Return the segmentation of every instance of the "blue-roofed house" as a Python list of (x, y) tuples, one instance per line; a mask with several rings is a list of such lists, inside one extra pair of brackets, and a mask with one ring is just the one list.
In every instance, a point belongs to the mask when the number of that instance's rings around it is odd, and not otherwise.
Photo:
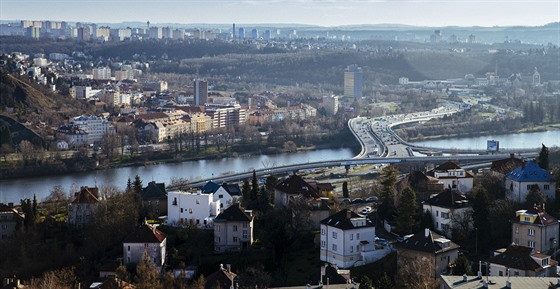
[(525, 202), (528, 194), (535, 185), (538, 189), (546, 195), (548, 199), (553, 200), (555, 199), (556, 182), (549, 172), (541, 168), (535, 163), (532, 161), (527, 162), (527, 163), (516, 168), (505, 176), (505, 181), (506, 197), (511, 200), (518, 203)]
[(241, 194), (241, 190), (238, 184), (229, 184), (225, 183), (221, 185), (211, 181), (206, 183), (201, 190), (203, 194), (212, 194), (214, 202), (220, 199), (220, 210), (221, 212), (230, 207), (234, 203), (240, 202)]

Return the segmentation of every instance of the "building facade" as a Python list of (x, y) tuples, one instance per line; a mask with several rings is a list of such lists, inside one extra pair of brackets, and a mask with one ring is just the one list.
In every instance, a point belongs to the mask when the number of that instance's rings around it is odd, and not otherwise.
[(168, 213), (167, 224), (173, 226), (179, 226), (194, 225), (200, 228), (211, 228), (215, 217), (219, 214), (220, 206), (220, 201), (213, 201), (213, 194), (204, 194), (200, 191), (192, 192), (176, 191), (168, 192)]
[(148, 224), (144, 224), (139, 227), (132, 233), (123, 240), (123, 256), (124, 264), (127, 265), (131, 263), (138, 264), (142, 259), (145, 253), (148, 255), (158, 269), (162, 268), (165, 262), (166, 250), (166, 235), (155, 227)]
[(556, 276), (557, 261), (551, 259), (551, 256), (540, 253), (534, 252), (533, 248), (516, 245), (511, 245), (502, 252), (494, 256), (488, 260), (489, 265), (489, 276), (509, 276), (532, 277), (555, 277)]
[(544, 205), (538, 205), (527, 210), (518, 210), (515, 217), (512, 221), (512, 243), (515, 244), (532, 248), (537, 252), (547, 253), (552, 251), (558, 247), (559, 224), (557, 219), (545, 212)]
[(363, 95), (363, 75), (362, 68), (354, 64), (347, 67), (344, 71), (344, 96), (348, 98), (352, 98), (357, 99), (361, 98)]
[(366, 264), (372, 262), (374, 258), (368, 258), (364, 255), (375, 250), (375, 224), (364, 216), (355, 213), (348, 209), (344, 209), (333, 215), (321, 221), (320, 230), (321, 230), (320, 243), (320, 260), (336, 265), (340, 268), (348, 268)]
[(79, 192), (74, 193), (74, 199), (68, 206), (68, 222), (71, 226), (82, 227), (92, 221), (93, 221), (93, 217), (96, 211), (100, 205), (100, 201), (99, 190), (97, 187), (91, 187), (82, 186)]
[(251, 211), (243, 210), (237, 203), (222, 211), (214, 220), (214, 247), (215, 252), (239, 251), (248, 249), (253, 243), (253, 217)]
[[(463, 195), (451, 190), (446, 190), (438, 194), (423, 202), (423, 212), (429, 211), (432, 216), (433, 224), (435, 229), (445, 235), (446, 237), (451, 238), (452, 229), (455, 224), (454, 223), (463, 219), (472, 209), (467, 198)], [(472, 227), (471, 223), (468, 227)]]
[(506, 197), (514, 202), (520, 203), (525, 202), (528, 194), (533, 188), (537, 188), (546, 195), (549, 200), (554, 200), (555, 198), (556, 184), (553, 178), (549, 172), (541, 168), (533, 161), (528, 161), (526, 164), (519, 166), (512, 171), (506, 174), (505, 181)]

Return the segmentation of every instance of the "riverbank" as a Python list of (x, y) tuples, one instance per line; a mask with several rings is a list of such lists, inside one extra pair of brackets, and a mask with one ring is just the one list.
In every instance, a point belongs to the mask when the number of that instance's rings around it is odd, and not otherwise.
[[(473, 132), (455, 132), (451, 133), (441, 134), (426, 136), (408, 137), (404, 138), (407, 142), (416, 142), (447, 139), (454, 138), (458, 138), (477, 137), (487, 135), (508, 135), (516, 133), (520, 133), (541, 132), (552, 130), (560, 130), (560, 123), (556, 123), (554, 124), (550, 124), (531, 127), (526, 127), (513, 131), (502, 132), (489, 130), (485, 131)], [(394, 132), (398, 134), (399, 130), (397, 128)]]

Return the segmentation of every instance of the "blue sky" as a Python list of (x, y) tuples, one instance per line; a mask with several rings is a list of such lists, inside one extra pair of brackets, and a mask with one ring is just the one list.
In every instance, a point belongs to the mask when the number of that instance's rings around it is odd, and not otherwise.
[(221, 24), (237, 23), (241, 24), (278, 23), (291, 23), (329, 26), (363, 24), (381, 24), (385, 23), (430, 26), (471, 26), (476, 25), (480, 26), (541, 25), (560, 21), (560, 0), (448, 0), (444, 1), (432, 0), (150, 0), (0, 0), (0, 20), (24, 19), (35, 20), (54, 20), (113, 23), (128, 21), (149, 21), (154, 24), (159, 23), (198, 23)]

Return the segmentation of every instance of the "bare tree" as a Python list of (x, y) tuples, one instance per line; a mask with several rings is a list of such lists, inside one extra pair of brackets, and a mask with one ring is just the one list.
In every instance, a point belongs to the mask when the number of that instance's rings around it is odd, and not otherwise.
[(434, 275), (435, 269), (434, 265), (428, 258), (422, 257), (423, 258), (410, 259), (403, 263), (400, 267), (396, 279), (398, 288), (407, 288), (430, 289), (439, 288), (439, 282), (434, 279)]

